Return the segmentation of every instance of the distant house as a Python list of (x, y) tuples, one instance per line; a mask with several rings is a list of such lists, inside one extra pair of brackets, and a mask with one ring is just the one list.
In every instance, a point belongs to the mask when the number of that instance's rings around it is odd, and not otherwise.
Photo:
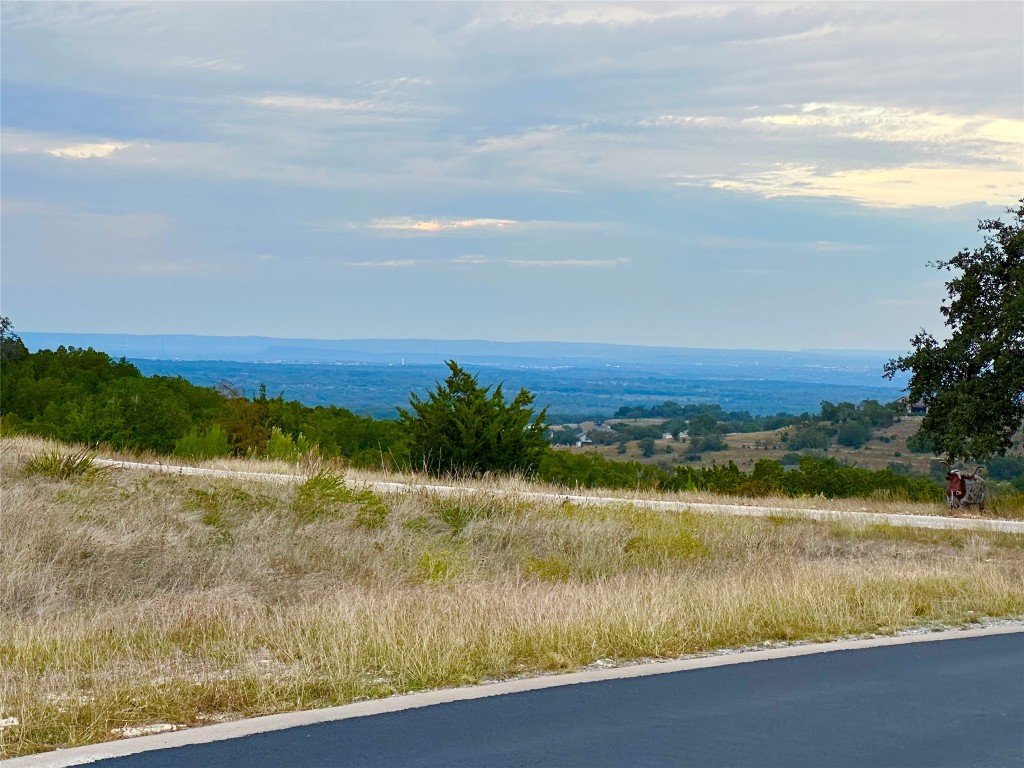
[(909, 404), (908, 410), (911, 415), (923, 415), (927, 413), (927, 405), (922, 401), (918, 401)]
[(580, 435), (576, 443), (576, 447), (581, 447), (593, 445), (593, 441), (585, 433)]
[(675, 436), (670, 432), (665, 432), (662, 437), (662, 439), (666, 440), (670, 440), (675, 439)]

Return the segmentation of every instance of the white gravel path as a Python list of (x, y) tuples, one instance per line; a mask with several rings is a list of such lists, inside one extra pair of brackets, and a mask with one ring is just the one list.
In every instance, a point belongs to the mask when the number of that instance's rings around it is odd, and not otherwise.
[[(992, 531), (1024, 534), (1024, 521), (1018, 521), (919, 515), (773, 507), (767, 506), (653, 500), (535, 492), (504, 492), (492, 490), (488, 493), (507, 493), (523, 499), (542, 501), (567, 501), (575, 504), (599, 506), (630, 504), (640, 507), (670, 511), (690, 511), (739, 516), (757, 517), (780, 516), (864, 524), (882, 524), (903, 527)], [(300, 476), (288, 474), (258, 473), (165, 464), (155, 464), (103, 459), (96, 459), (94, 464), (118, 469), (241, 479), (280, 484), (298, 483), (304, 479)], [(397, 483), (393, 482), (370, 482), (363, 485), (376, 492), (395, 493), (417, 491), (446, 495), (472, 492), (472, 488), (446, 485)]]

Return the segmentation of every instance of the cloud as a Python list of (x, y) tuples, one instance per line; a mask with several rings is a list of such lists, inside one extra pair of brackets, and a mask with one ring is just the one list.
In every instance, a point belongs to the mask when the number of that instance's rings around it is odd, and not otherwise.
[(529, 260), (523, 259), (509, 259), (502, 262), (518, 267), (531, 268), (598, 268), (602, 269), (619, 266), (630, 262), (629, 258), (615, 258), (613, 259), (557, 259), (551, 260), (533, 259)]
[(84, 143), (69, 146), (48, 148), (43, 151), (47, 154), (55, 157), (77, 159), (87, 159), (107, 157), (119, 150), (127, 148), (130, 144), (104, 143)]
[(307, 119), (317, 116), (332, 120), (343, 119), (364, 122), (407, 122), (431, 118), (447, 111), (440, 106), (412, 98), (409, 92), (412, 87), (425, 85), (428, 81), (415, 78), (398, 78), (390, 81), (376, 81), (354, 85), (347, 89), (355, 93), (355, 97), (348, 97), (295, 93), (272, 93), (259, 96), (238, 97), (241, 103), (263, 110), (273, 110), (280, 113), (302, 115)]
[(13, 130), (4, 130), (0, 150), (4, 154), (45, 154), (56, 158), (79, 160), (84, 159), (107, 158), (122, 150), (128, 149), (133, 144), (108, 140), (84, 141), (75, 141), (66, 137), (60, 137), (43, 134), (36, 134)]
[(419, 259), (390, 259), (392, 260), (368, 261), (348, 261), (344, 262), (345, 266), (360, 268), (405, 268), (429, 265), (433, 263), (427, 260)]
[(797, 131), (821, 131), (836, 137), (880, 143), (918, 143), (945, 147), (954, 146), (958, 152), (968, 155), (994, 156), (1019, 161), (1024, 144), (1024, 120), (1013, 120), (983, 115), (957, 115), (890, 107), (835, 103), (808, 103), (789, 113), (766, 115), (745, 119), (744, 123), (772, 128), (793, 129)]
[(244, 67), (236, 62), (221, 58), (193, 58), (177, 57), (168, 60), (167, 65), (172, 68), (199, 70), (223, 73), (235, 73), (244, 71)]
[[(372, 230), (391, 233), (402, 233), (412, 235), (432, 235), (455, 234), (470, 232), (507, 234), (539, 231), (544, 230), (592, 230), (608, 226), (604, 223), (592, 222), (541, 220), (519, 220), (500, 218), (421, 218), (400, 216), (372, 219), (365, 227)], [(359, 225), (347, 224), (336, 225), (328, 224), (315, 227), (311, 231), (329, 232), (334, 231), (350, 231)]]
[(644, 3), (640, 2), (620, 3), (583, 3), (572, 2), (549, 4), (525, 3), (504, 3), (482, 8), (481, 13), (466, 28), (471, 29), (496, 25), (524, 28), (547, 26), (562, 26), (575, 27), (591, 25), (609, 27), (632, 26), (682, 18), (719, 17), (729, 13), (735, 6), (730, 3)]
[(911, 165), (887, 168), (870, 168), (830, 172), (813, 165), (784, 165), (742, 178), (708, 180), (712, 188), (748, 193), (767, 198), (792, 197), (834, 197), (850, 199), (872, 207), (905, 207), (928, 206), (946, 208), (973, 202), (1000, 205), (1014, 202), (1024, 191), (1024, 180), (1019, 169), (956, 167), (931, 167)]
[(368, 226), (372, 229), (392, 231), (434, 233), (445, 232), (455, 232), (473, 230), (498, 231), (507, 231), (523, 227), (525, 223), (509, 219), (484, 218), (468, 219), (440, 219), (420, 220), (409, 217), (393, 217), (372, 220)]
[(560, 268), (569, 268), (606, 269), (629, 263), (630, 259), (626, 258), (602, 259), (494, 259), (475, 254), (469, 254), (441, 260), (413, 259), (403, 259), (352, 261), (343, 262), (345, 266), (360, 268), (440, 268), (448, 266), (509, 266), (517, 268), (539, 268), (543, 269)]
[(246, 97), (241, 100), (256, 106), (293, 111), (316, 112), (357, 112), (380, 111), (383, 106), (370, 100), (363, 100), (308, 96), (293, 94), (277, 94), (258, 97)]

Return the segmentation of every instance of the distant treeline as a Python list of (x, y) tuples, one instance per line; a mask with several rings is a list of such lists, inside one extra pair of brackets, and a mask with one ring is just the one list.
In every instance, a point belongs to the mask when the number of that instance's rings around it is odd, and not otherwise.
[(781, 413), (771, 416), (754, 416), (746, 411), (725, 411), (719, 404), (689, 404), (681, 405), (672, 401), (667, 401), (659, 405), (647, 407), (643, 406), (623, 406), (616, 411), (613, 418), (618, 419), (662, 419), (667, 421), (686, 422), (701, 417), (711, 417), (722, 424), (726, 432), (753, 432), (777, 429), (788, 425), (801, 418), (810, 418), (809, 414), (796, 415), (789, 413)]
[[(726, 450), (725, 435), (729, 433), (767, 432), (792, 427), (779, 437), (791, 451), (828, 449), (833, 440), (844, 447), (859, 448), (869, 440), (874, 432), (891, 426), (904, 411), (904, 403), (897, 401), (884, 405), (874, 400), (866, 400), (858, 405), (846, 402), (835, 404), (823, 400), (819, 413), (788, 414), (784, 413), (768, 416), (755, 416), (745, 411), (725, 411), (717, 404), (680, 404), (670, 401), (652, 407), (629, 406), (618, 409), (613, 420), (598, 423), (587, 434), (588, 440), (596, 445), (613, 445), (635, 440), (648, 443), (647, 455), (653, 453), (652, 441), (667, 435), (688, 437), (688, 459), (699, 460), (702, 453)], [(554, 444), (575, 444), (580, 434), (577, 428), (563, 426), (551, 429), (551, 439)], [(911, 450), (928, 450), (931, 446), (911, 444)]]
[(568, 486), (653, 489), (665, 491), (702, 490), (716, 493), (749, 496), (783, 495), (792, 497), (821, 495), (831, 498), (864, 497), (881, 494), (888, 498), (911, 501), (941, 501), (944, 491), (941, 485), (926, 477), (911, 478), (888, 470), (872, 470), (839, 464), (835, 459), (824, 459), (806, 455), (800, 458), (798, 468), (787, 470), (778, 460), (760, 459), (750, 474), (746, 474), (731, 461), (726, 464), (707, 467), (677, 466), (670, 470), (655, 465), (630, 461), (612, 461), (592, 452), (577, 454), (564, 451), (552, 451), (545, 459), (540, 473), (546, 480)]
[(398, 422), (357, 416), (339, 406), (311, 407), (267, 395), (263, 388), (252, 398), (226, 384), (216, 388), (196, 387), (182, 378), (144, 377), (134, 365), (93, 350), (61, 347), (32, 353), (7, 349), (0, 373), (0, 410), (4, 431), (21, 431), (76, 443), (109, 445), (115, 448), (205, 458), (222, 455), (263, 456), (291, 459), (314, 445), (322, 455), (346, 457), (356, 464), (379, 466), (382, 460), (400, 462), (403, 456), (391, 456), (403, 446)]
[[(4, 339), (0, 372), (0, 426), (4, 433), (21, 432), (56, 438), (61, 441), (198, 458), (233, 455), (296, 459), (309, 452), (344, 458), (356, 466), (416, 468), (408, 452), (409, 439), (400, 421), (365, 418), (333, 405), (312, 407), (268, 395), (263, 387), (252, 398), (226, 384), (216, 388), (196, 387), (180, 377), (143, 376), (133, 364), (90, 349), (64, 348), (29, 353), (15, 336)], [(940, 499), (941, 488), (929, 480), (839, 465), (835, 461), (803, 456), (798, 469), (786, 470), (779, 461), (761, 460), (748, 476), (731, 463), (709, 468), (677, 467), (670, 471), (654, 465), (609, 460), (594, 454), (579, 455), (548, 449), (536, 469), (538, 479), (580, 487), (653, 488), (668, 490), (698, 489), (724, 493), (847, 496), (861, 496), (880, 491), (911, 500)], [(722, 426), (755, 421), (764, 426), (781, 417), (755, 419), (747, 414), (724, 413), (716, 406), (681, 406), (665, 403), (659, 412), (692, 427), (702, 421)], [(865, 411), (890, 413), (885, 407), (864, 404), (849, 412), (861, 419)]]

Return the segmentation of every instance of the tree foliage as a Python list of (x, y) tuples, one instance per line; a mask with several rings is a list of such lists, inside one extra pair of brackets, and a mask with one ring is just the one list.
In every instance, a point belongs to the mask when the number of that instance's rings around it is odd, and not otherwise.
[(299, 453), (316, 449), (325, 456), (344, 456), (359, 467), (404, 464), (399, 447), (400, 428), (396, 421), (377, 421), (334, 406), (311, 408), (282, 397), (268, 398), (264, 388), (251, 400), (238, 387), (224, 386), (218, 389), (195, 386), (183, 379), (159, 376), (144, 377), (136, 367), (123, 358), (118, 361), (99, 351), (66, 347), (29, 353), (7, 322), (0, 324), (0, 341), (4, 355), (0, 369), (0, 420), (5, 431), (18, 431), (88, 444), (106, 444), (115, 448), (199, 456), (279, 454), (286, 439)]
[(6, 361), (10, 360), (15, 361), (20, 359), (28, 353), (27, 349), (18, 335), (13, 332), (13, 325), (8, 317), (4, 316), (0, 316), (0, 361)]
[(982, 220), (978, 229), (985, 233), (981, 247), (961, 250), (954, 258), (933, 264), (937, 268), (954, 274), (946, 284), (948, 304), (945, 300), (940, 308), (951, 336), (943, 344), (922, 329), (911, 341), (913, 352), (888, 362), (884, 374), (891, 379), (897, 371), (911, 371), (908, 391), (911, 402), (923, 401), (928, 409), (919, 431), (932, 442), (935, 451), (953, 461), (967, 459), (984, 460), (994, 454), (1002, 454), (1012, 446), (1015, 433), (1024, 425), (1024, 199), (1017, 209), (1008, 209), (1012, 221)]
[(429, 472), (436, 475), (450, 473), (477, 475), (493, 471), (532, 474), (548, 448), (544, 428), (545, 408), (535, 417), (531, 406), (535, 397), (524, 388), (507, 404), (500, 384), (491, 392), (489, 387), (480, 387), (478, 378), (461, 369), (455, 361), (447, 361), (450, 373), (444, 384), (438, 383), (425, 401), (414, 392), (410, 394), (410, 410), (398, 409), (401, 422), (407, 431), (409, 458), (415, 468), (421, 465)]
[(822, 494), (830, 498), (867, 497), (880, 492), (894, 499), (934, 502), (943, 499), (944, 487), (925, 477), (907, 477), (890, 469), (872, 470), (840, 464), (836, 460), (802, 456), (796, 469), (786, 470), (780, 462), (769, 459), (759, 460), (750, 474), (745, 473), (733, 462), (708, 467), (679, 466), (669, 470), (651, 464), (632, 461), (613, 461), (593, 452), (578, 454), (565, 451), (551, 451), (544, 458), (537, 476), (543, 480), (568, 486), (645, 489), (668, 491), (708, 491), (716, 493), (759, 497), (777, 495), (796, 497)]

